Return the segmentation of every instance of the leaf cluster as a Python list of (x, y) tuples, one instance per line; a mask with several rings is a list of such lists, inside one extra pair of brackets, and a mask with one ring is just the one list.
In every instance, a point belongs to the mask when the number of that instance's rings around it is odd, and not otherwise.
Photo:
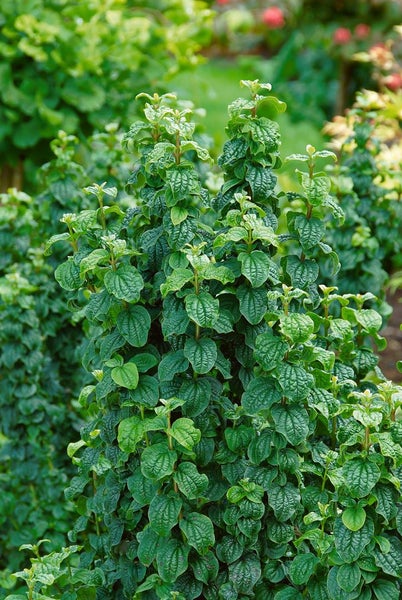
[(89, 338), (83, 361), (93, 380), (82, 389), (79, 400), (88, 417), (78, 441), (69, 444), (68, 452), (78, 470), (64, 492), (78, 513), (68, 539), (82, 545), (81, 567), (104, 572), (96, 596), (148, 600), (237, 599), (275, 600), (394, 599), (399, 599), (402, 550), (400, 492), (401, 456), (400, 387), (382, 377), (370, 339), (382, 348), (381, 316), (368, 306), (373, 294), (342, 294), (320, 282), (320, 262), (329, 258), (338, 269), (337, 255), (326, 242), (324, 219), (343, 215), (330, 193), (330, 179), (315, 167), (317, 159), (333, 159), (332, 153), (307, 146), (307, 154), (289, 157), (305, 166), (299, 173), (301, 188), (287, 214), (287, 233), (278, 233), (278, 218), (288, 195), (278, 189), (274, 172), (279, 165), (280, 130), (271, 116), (284, 106), (269, 94), (270, 85), (246, 80), (249, 99), (238, 99), (229, 106), (228, 138), (219, 161), (225, 181), (216, 198), (210, 199), (199, 173), (198, 160), (208, 160), (208, 153), (192, 140), (191, 112), (176, 107), (172, 96), (145, 95), (144, 120), (134, 125), (124, 141), (138, 155), (130, 183), (136, 191), (136, 206), (124, 211), (116, 200), (117, 189), (102, 184), (89, 187), (99, 206), (63, 217), (68, 231), (51, 239), (48, 245), (68, 240), (74, 252), (56, 268), (56, 277), (63, 289), (74, 292)]

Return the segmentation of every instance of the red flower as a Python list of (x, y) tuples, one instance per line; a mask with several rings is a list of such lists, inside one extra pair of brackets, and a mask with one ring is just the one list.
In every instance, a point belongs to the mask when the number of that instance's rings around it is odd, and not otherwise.
[(386, 87), (393, 91), (396, 91), (402, 88), (402, 75), (398, 73), (392, 73), (384, 78), (383, 82)]
[(371, 29), (369, 25), (363, 23), (359, 23), (355, 28), (354, 32), (357, 38), (360, 39), (365, 39), (370, 33)]
[(262, 21), (271, 29), (277, 29), (282, 28), (285, 24), (285, 20), (283, 12), (280, 8), (276, 6), (272, 6), (264, 10), (262, 14)]
[(220, 5), (225, 5), (229, 3), (231, 1), (229, 0), (216, 0), (217, 4)]
[(346, 28), (342, 27), (336, 29), (333, 35), (333, 40), (335, 44), (342, 45), (348, 44), (351, 40), (352, 38), (352, 34), (350, 30)]

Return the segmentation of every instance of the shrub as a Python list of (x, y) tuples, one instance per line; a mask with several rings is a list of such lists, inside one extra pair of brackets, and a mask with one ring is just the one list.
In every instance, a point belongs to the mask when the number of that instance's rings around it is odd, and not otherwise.
[[(229, 105), (228, 138), (219, 161), (226, 181), (211, 204), (192, 158), (208, 161), (208, 153), (193, 140), (189, 110), (178, 110), (170, 97), (144, 94), (146, 121), (135, 123), (124, 143), (139, 154), (131, 181), (137, 192), (137, 206), (124, 212), (113, 202), (114, 190), (100, 185), (90, 186), (99, 208), (64, 217), (73, 254), (55, 270), (58, 281), (67, 289), (75, 288), (91, 337), (84, 361), (95, 379), (81, 391), (80, 401), (90, 417), (79, 440), (68, 447), (79, 470), (66, 489), (66, 498), (76, 504), (78, 515), (69, 540), (83, 545), (80, 567), (103, 575), (95, 597), (175, 600), (254, 598), (258, 600), (361, 598), (400, 598), (401, 512), (398, 506), (401, 459), (400, 388), (383, 379), (367, 337), (380, 343), (381, 316), (365, 306), (373, 294), (341, 295), (319, 283), (319, 261), (332, 251), (325, 242), (324, 215), (342, 215), (329, 193), (329, 177), (315, 170), (315, 161), (333, 159), (330, 152), (307, 147), (307, 154), (290, 157), (307, 166), (300, 174), (299, 208), (287, 211), (288, 233), (275, 233), (286, 195), (277, 189), (275, 171), (280, 165), (280, 132), (272, 117), (285, 106), (269, 93), (270, 85), (243, 81), (251, 96)], [(48, 595), (54, 587), (37, 577), (34, 590)]]
[[(10, 186), (7, 169), (24, 167), (26, 178), (25, 186), (32, 185), (37, 167), (49, 158), (48, 145), (60, 128), (85, 140), (95, 129), (103, 130), (105, 124), (117, 119), (127, 127), (134, 117), (130, 111), (133, 95), (149, 85), (163, 89), (169, 75), (196, 62), (199, 49), (209, 38), (210, 11), (199, 1), (157, 0), (144, 7), (129, 0), (93, 1), (89, 3), (80, 3), (63, 0), (16, 2), (4, 0), (0, 20), (0, 53), (2, 60), (0, 71), (0, 111), (2, 126), (0, 133), (0, 148), (3, 158), (3, 191)], [(21, 189), (21, 172), (13, 184)]]

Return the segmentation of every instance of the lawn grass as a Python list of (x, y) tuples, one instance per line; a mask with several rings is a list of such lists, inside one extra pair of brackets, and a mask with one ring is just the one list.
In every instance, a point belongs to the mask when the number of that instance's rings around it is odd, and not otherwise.
[[(256, 79), (258, 75), (254, 72), (252, 60), (241, 58), (237, 60), (217, 59), (211, 59), (197, 67), (194, 71), (179, 74), (170, 83), (170, 89), (178, 94), (180, 98), (191, 100), (197, 108), (205, 108), (206, 115), (203, 121), (207, 133), (212, 136), (219, 153), (226, 138), (224, 129), (227, 121), (227, 105), (236, 98), (243, 95), (245, 90), (240, 87), (240, 79)], [(289, 111), (292, 107), (288, 107), (288, 111), (277, 118), (281, 128), (282, 140), (281, 155), (285, 156), (292, 153), (303, 153), (307, 143), (322, 149), (326, 141), (317, 127), (306, 121), (292, 122)], [(270, 81), (273, 85), (273, 94), (275, 94), (275, 82)]]

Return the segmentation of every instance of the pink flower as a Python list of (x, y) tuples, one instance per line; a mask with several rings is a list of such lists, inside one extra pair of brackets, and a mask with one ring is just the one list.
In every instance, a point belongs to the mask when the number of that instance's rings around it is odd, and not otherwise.
[(340, 45), (344, 45), (348, 44), (351, 40), (352, 38), (352, 34), (350, 30), (346, 28), (342, 27), (338, 27), (335, 31), (333, 35), (333, 39), (334, 43)]
[(370, 33), (371, 29), (369, 25), (363, 23), (359, 23), (355, 28), (354, 32), (357, 38), (359, 39), (363, 39), (367, 38)]
[(217, 4), (220, 5), (225, 5), (229, 3), (231, 1), (229, 0), (216, 0)]
[(389, 89), (393, 91), (396, 91), (402, 88), (402, 75), (399, 73), (393, 73), (385, 77), (383, 81), (385, 86)]
[(277, 29), (282, 28), (285, 24), (285, 20), (283, 12), (280, 8), (276, 6), (272, 6), (264, 10), (262, 14), (262, 21), (271, 29)]

